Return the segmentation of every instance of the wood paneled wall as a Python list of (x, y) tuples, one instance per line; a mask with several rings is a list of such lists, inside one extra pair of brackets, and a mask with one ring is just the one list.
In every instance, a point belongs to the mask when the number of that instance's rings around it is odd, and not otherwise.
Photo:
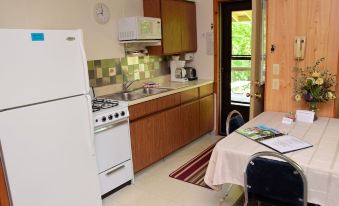
[[(339, 25), (338, 20), (339, 4), (339, 0), (268, 0), (267, 55), (267, 63), (265, 105), (265, 111), (276, 111), (289, 112), (301, 108), (306, 108), (306, 104), (294, 102), (294, 83), (292, 79), (294, 75), (293, 68), (295, 64), (294, 55), (294, 45), (293, 43), (295, 36), (306, 36), (306, 47), (305, 58), (299, 65), (303, 67), (314, 64), (317, 59), (325, 56), (326, 59), (322, 66), (333, 73), (337, 74), (339, 69), (338, 63), (339, 41)], [(321, 105), (319, 115), (333, 117), (338, 113), (336, 107), (338, 103), (332, 101)], [(280, 75), (272, 75), (272, 64), (280, 64)], [(272, 79), (280, 79), (280, 90), (272, 90)], [(277, 48), (271, 54), (270, 50), (272, 43)]]

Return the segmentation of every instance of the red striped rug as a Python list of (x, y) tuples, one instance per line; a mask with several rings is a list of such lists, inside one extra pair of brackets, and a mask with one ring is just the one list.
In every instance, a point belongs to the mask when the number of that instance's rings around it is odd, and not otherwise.
[(173, 172), (169, 175), (170, 177), (186, 182), (206, 188), (211, 189), (211, 188), (206, 185), (204, 181), (204, 178), (207, 168), (211, 154), (215, 145), (214, 143), (195, 157)]

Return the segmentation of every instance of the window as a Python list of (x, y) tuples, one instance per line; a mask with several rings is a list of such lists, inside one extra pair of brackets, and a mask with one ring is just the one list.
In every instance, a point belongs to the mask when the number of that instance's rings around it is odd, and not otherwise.
[(246, 93), (250, 93), (251, 67), (251, 43), (252, 21), (252, 10), (246, 10), (242, 11), (236, 11), (232, 12), (232, 45), (231, 68), (231, 102), (249, 103), (251, 98), (246, 97)]

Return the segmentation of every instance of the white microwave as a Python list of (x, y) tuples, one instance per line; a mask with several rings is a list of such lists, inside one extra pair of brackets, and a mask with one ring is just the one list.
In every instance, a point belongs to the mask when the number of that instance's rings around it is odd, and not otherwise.
[(136, 40), (157, 40), (161, 39), (161, 19), (159, 18), (145, 17), (137, 16), (133, 16), (135, 17), (126, 17), (121, 19), (120, 18), (118, 22), (119, 36), (119, 40), (121, 41)]

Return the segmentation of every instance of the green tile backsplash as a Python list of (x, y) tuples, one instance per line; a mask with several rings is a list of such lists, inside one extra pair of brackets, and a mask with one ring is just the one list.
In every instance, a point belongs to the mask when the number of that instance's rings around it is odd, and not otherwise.
[(87, 61), (90, 83), (91, 87), (98, 87), (107, 85), (112, 84), (120, 84), (126, 81), (147, 79), (167, 74), (171, 73), (170, 72), (167, 62), (164, 58), (156, 56), (145, 56), (139, 57), (129, 57), (97, 60)]

